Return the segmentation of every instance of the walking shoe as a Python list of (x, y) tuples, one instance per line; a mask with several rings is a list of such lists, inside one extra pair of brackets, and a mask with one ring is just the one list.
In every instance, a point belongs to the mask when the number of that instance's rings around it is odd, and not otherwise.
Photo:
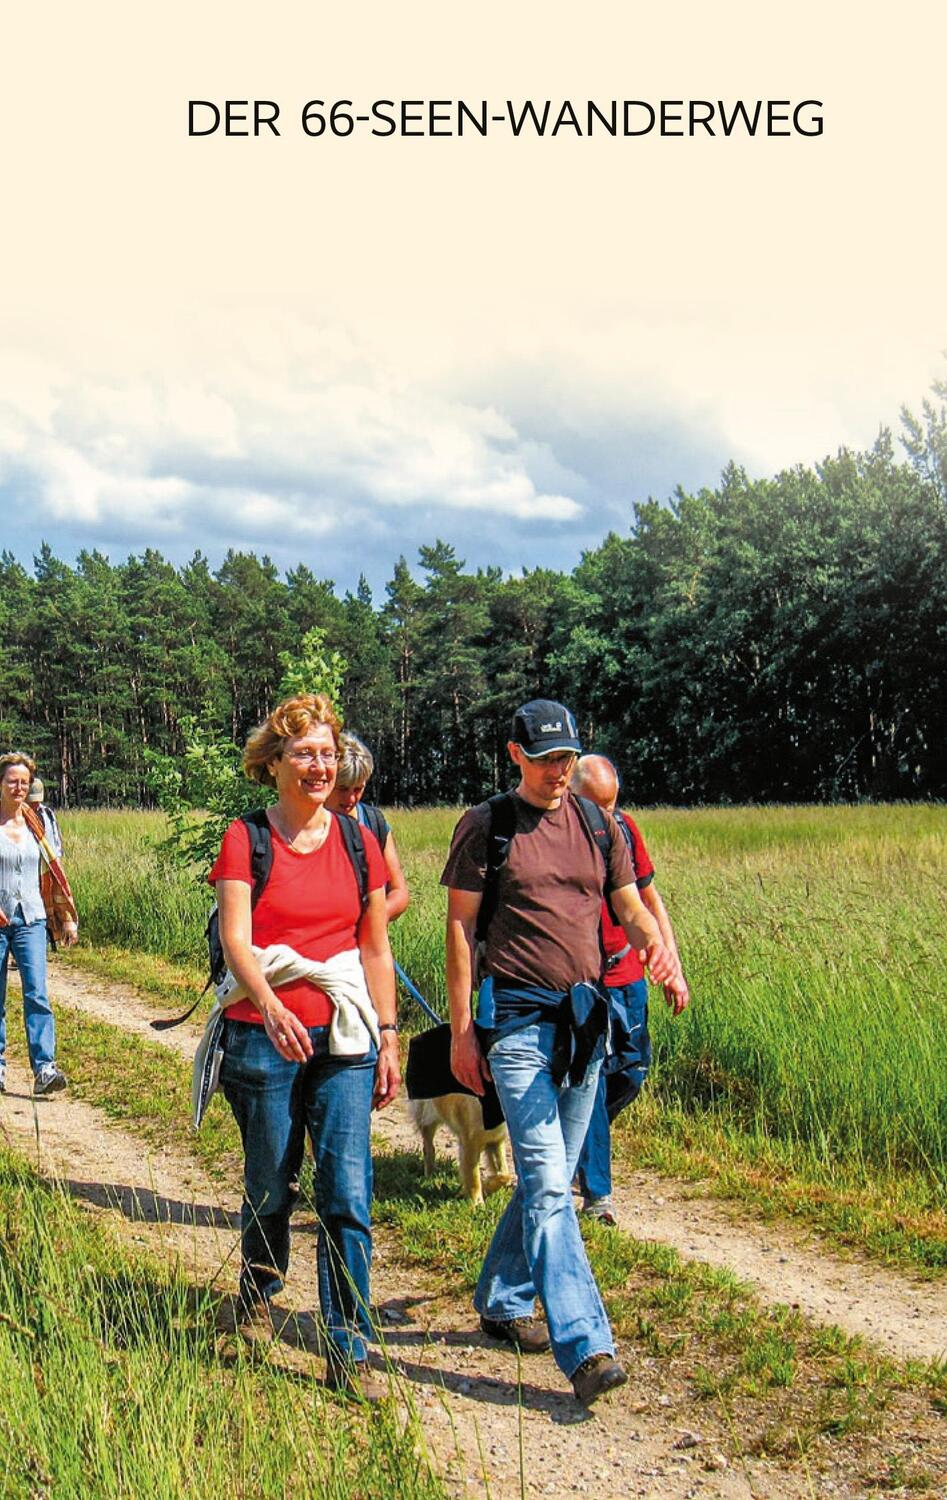
[(603, 1352), (592, 1356), (583, 1361), (571, 1377), (576, 1399), (584, 1405), (589, 1406), (603, 1394), (624, 1384), (628, 1378), (627, 1373), (620, 1363), (611, 1355)]
[(224, 1298), (215, 1311), (215, 1327), (218, 1334), (237, 1337), (250, 1348), (265, 1349), (274, 1342), (277, 1332), (270, 1303), (267, 1299), (260, 1299), (248, 1304), (237, 1296)]
[(386, 1400), (391, 1393), (388, 1385), (370, 1376), (367, 1360), (348, 1360), (331, 1348), (326, 1354), (326, 1370), (325, 1385), (329, 1390), (356, 1400), (372, 1404)]
[(481, 1331), (490, 1337), (510, 1344), (524, 1354), (542, 1353), (549, 1349), (550, 1341), (547, 1329), (542, 1323), (531, 1317), (523, 1317), (507, 1320), (497, 1320), (481, 1315), (480, 1320)]
[(608, 1195), (603, 1197), (587, 1199), (583, 1205), (583, 1213), (606, 1225), (614, 1227), (618, 1224), (612, 1201)]
[(55, 1063), (51, 1062), (42, 1065), (34, 1076), (33, 1091), (34, 1095), (46, 1095), (62, 1091), (67, 1087), (67, 1080), (64, 1074)]

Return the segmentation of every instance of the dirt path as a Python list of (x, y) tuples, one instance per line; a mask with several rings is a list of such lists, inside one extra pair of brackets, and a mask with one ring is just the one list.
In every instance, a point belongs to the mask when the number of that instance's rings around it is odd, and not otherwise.
[[(620, 1227), (639, 1238), (665, 1242), (687, 1257), (730, 1270), (754, 1287), (766, 1302), (792, 1305), (817, 1322), (838, 1324), (847, 1334), (864, 1336), (896, 1358), (947, 1359), (947, 1283), (931, 1283), (853, 1259), (845, 1259), (821, 1247), (811, 1234), (791, 1226), (756, 1223), (706, 1196), (699, 1189), (646, 1172), (637, 1172), (617, 1182), (614, 1196)], [(156, 1012), (129, 988), (117, 986), (105, 992), (100, 981), (93, 982), (58, 965), (52, 989), (58, 999), (114, 1024), (117, 1002), (121, 1004), (124, 1027), (173, 1048), (190, 1060), (195, 1049), (194, 1032), (185, 1028), (155, 1033), (150, 1024)], [(374, 1120), (379, 1133), (397, 1150), (418, 1150), (418, 1142), (402, 1100)], [(444, 1130), (438, 1138), (441, 1150), (453, 1149)]]
[[(413, 1271), (405, 1296), (405, 1271), (389, 1261), (380, 1235), (373, 1282), (390, 1356), (414, 1398), (439, 1467), (459, 1495), (520, 1495), (521, 1460), (526, 1494), (559, 1497), (580, 1493), (649, 1497), (654, 1500), (701, 1497), (735, 1500), (864, 1493), (841, 1474), (815, 1489), (811, 1480), (759, 1459), (727, 1464), (715, 1418), (694, 1434), (694, 1405), (646, 1359), (631, 1353), (632, 1384), (591, 1416), (578, 1409), (549, 1356), (527, 1360), (519, 1388), (516, 1358), (481, 1339), (467, 1303), (435, 1296)], [(233, 1290), (238, 1240), (239, 1185), (223, 1192), (189, 1159), (168, 1150), (155, 1151), (97, 1111), (67, 1094), (33, 1103), (23, 1071), (11, 1063), (0, 1116), (3, 1137), (84, 1202), (118, 1222), (124, 1234), (180, 1261), (196, 1283)], [(754, 1282), (767, 1299), (798, 1303), (807, 1312), (872, 1336), (897, 1352), (930, 1356), (942, 1349), (947, 1306), (941, 1289), (909, 1286), (894, 1275), (839, 1261), (801, 1243), (786, 1247), (775, 1230), (732, 1221), (720, 1207), (684, 1196), (678, 1186), (638, 1173), (619, 1194), (619, 1221), (633, 1233), (674, 1243), (684, 1254), (727, 1265)], [(156, 1012), (128, 987), (92, 980), (57, 963), (50, 985), (54, 1000), (156, 1040), (191, 1058), (195, 1034), (189, 1027), (158, 1034), (148, 1025)], [(311, 1256), (305, 1244), (314, 1226), (301, 1217), (294, 1266), (279, 1306), (298, 1315), (273, 1350), (274, 1359), (319, 1375), (314, 1326), (308, 1314), (313, 1294)], [(402, 1107), (376, 1117), (377, 1130), (395, 1149), (416, 1149), (413, 1132)]]

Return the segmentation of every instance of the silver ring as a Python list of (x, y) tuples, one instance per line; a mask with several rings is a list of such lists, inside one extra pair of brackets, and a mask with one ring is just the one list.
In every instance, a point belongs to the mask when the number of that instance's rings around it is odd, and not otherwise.
[(278, 1041), (284, 1044), (288, 1043), (288, 1035), (284, 1032), (278, 1032), (277, 1037)]

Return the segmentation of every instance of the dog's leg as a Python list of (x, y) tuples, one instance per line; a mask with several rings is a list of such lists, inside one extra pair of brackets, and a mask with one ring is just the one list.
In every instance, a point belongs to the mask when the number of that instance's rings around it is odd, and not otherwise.
[(508, 1163), (506, 1148), (506, 1136), (505, 1132), (499, 1138), (488, 1142), (486, 1148), (486, 1153), (492, 1168), (493, 1175), (503, 1178), (507, 1178), (511, 1176)]
[(480, 1170), (480, 1157), (479, 1142), (476, 1146), (468, 1139), (458, 1136), (458, 1149), (459, 1169), (464, 1195), (471, 1204), (478, 1205), (483, 1203), (483, 1195)]
[(507, 1138), (505, 1131), (498, 1138), (486, 1140), (485, 1151), (490, 1167), (489, 1177), (484, 1181), (484, 1192), (489, 1195), (504, 1187), (513, 1186), (516, 1179), (509, 1169), (506, 1147)]
[(429, 1124), (425, 1124), (420, 1127), (422, 1138), (424, 1172), (425, 1178), (433, 1175), (435, 1168), (435, 1149), (434, 1140), (438, 1125), (438, 1121)]

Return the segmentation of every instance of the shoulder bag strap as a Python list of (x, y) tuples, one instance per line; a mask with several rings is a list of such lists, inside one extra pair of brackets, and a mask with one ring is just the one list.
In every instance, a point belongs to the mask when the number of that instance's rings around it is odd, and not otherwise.
[(368, 899), (368, 866), (366, 849), (361, 826), (356, 819), (347, 815), (332, 812), (331, 816), (337, 820), (345, 848), (353, 867), (357, 883), (362, 910), (364, 910)]
[(491, 922), (496, 912), (498, 901), (499, 874), (508, 856), (509, 846), (516, 832), (516, 809), (513, 792), (503, 792), (495, 795), (488, 800), (490, 819), (487, 834), (487, 860), (484, 887), (475, 930), (475, 941), (479, 943), (484, 941)]

